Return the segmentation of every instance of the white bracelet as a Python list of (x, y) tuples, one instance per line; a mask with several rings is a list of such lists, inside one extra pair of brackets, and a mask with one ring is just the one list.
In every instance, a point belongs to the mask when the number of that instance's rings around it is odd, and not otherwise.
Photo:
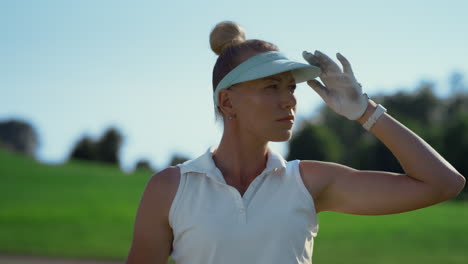
[(388, 110), (380, 104), (377, 104), (377, 107), (373, 113), (369, 118), (363, 125), (363, 126), (366, 130), (370, 131), (370, 129), (380, 117), (383, 114)]

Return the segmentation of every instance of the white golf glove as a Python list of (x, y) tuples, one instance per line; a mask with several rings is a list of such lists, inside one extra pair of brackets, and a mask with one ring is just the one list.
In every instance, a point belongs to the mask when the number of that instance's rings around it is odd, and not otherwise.
[(323, 84), (316, 80), (311, 80), (307, 82), (309, 86), (313, 88), (317, 92), (330, 108), (331, 108), (337, 113), (351, 120), (355, 120), (361, 117), (364, 113), (368, 104), (368, 99), (367, 94), (363, 94), (361, 85), (356, 80), (349, 62), (346, 58), (339, 53), (337, 53), (337, 58), (343, 66), (343, 72), (340, 68), (333, 60), (323, 53), (319, 51), (315, 51), (315, 55), (305, 50), (302, 55), (309, 64), (320, 67), (322, 71), (319, 77)]

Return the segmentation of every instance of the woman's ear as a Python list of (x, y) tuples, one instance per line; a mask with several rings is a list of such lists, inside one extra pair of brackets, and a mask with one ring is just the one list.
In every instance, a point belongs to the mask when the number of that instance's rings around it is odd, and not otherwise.
[(222, 113), (227, 114), (225, 115), (230, 115), (234, 114), (234, 110), (232, 104), (232, 99), (233, 93), (232, 95), (232, 90), (226, 89), (222, 89), (224, 90), (219, 91), (218, 96), (218, 103)]

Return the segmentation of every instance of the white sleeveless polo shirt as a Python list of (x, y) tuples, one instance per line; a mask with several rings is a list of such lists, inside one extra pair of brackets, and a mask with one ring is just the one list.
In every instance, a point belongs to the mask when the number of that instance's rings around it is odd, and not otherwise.
[(299, 170), (299, 160), (285, 161), (283, 157), (269, 148), (266, 169), (252, 181), (242, 197), (237, 189), (227, 184), (211, 157), (215, 146), (211, 146), (203, 155), (178, 165), (181, 174), (179, 186), (169, 212), (169, 222), (174, 235), (172, 257), (179, 264), (312, 264), (313, 241), (318, 231), (318, 223), (313, 199), (303, 183)]

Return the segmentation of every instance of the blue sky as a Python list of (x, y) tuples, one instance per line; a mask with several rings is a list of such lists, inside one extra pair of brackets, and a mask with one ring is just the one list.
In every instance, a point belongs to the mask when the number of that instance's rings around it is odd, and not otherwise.
[[(76, 141), (86, 134), (97, 139), (110, 125), (118, 128), (124, 135), (121, 157), (123, 167), (128, 170), (141, 158), (148, 158), (155, 168), (162, 169), (176, 152), (194, 158), (220, 141), (221, 130), (214, 122), (211, 75), (216, 56), (209, 47), (208, 36), (215, 24), (224, 20), (234, 20), (246, 29), (247, 38), (256, 38), (273, 42), (292, 59), (301, 60), (301, 50), (320, 50), (336, 59), (335, 52), (341, 52), (352, 64), (356, 77), (368, 94), (391, 93), (397, 90), (412, 90), (423, 80), (435, 82), (441, 95), (447, 93), (448, 77), (455, 71), (468, 75), (468, 2), (460, 0), (436, 1), (276, 1), (84, 1), (0, 1), (0, 121), (16, 118), (25, 120), (33, 124), (40, 137), (38, 156), (44, 162), (59, 163), (65, 160)], [(299, 116), (308, 117), (323, 104), (322, 99), (307, 85), (301, 83), (296, 91)], [(283, 155), (287, 155), (286, 143), (271, 143), (271, 147)]]

